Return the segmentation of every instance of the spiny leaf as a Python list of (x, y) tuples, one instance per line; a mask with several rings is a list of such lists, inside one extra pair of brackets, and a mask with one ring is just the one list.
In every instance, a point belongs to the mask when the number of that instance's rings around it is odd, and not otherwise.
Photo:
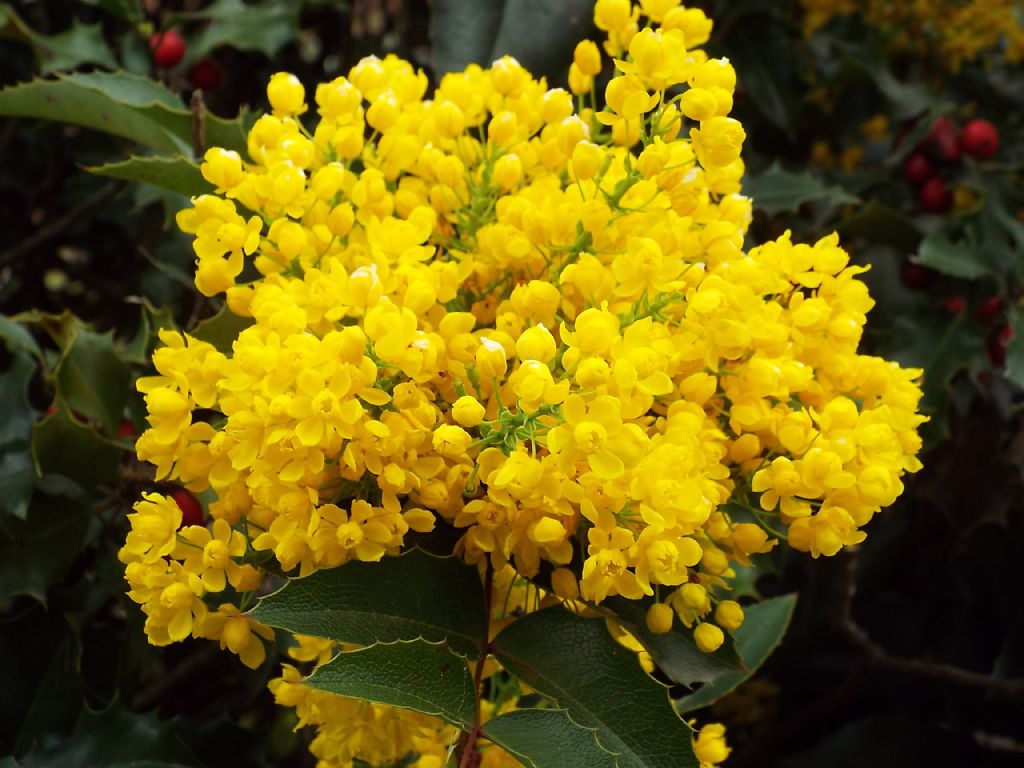
[(599, 743), (616, 756), (617, 765), (625, 768), (697, 768), (698, 762), (693, 752), (690, 728), (677, 717), (669, 700), (667, 689), (644, 672), (635, 654), (618, 644), (607, 631), (604, 620), (577, 616), (559, 605), (524, 616), (507, 627), (494, 639), (495, 655), (507, 671), (538, 692), (550, 698), (582, 727), (594, 729)]
[(117, 483), (120, 460), (124, 452), (124, 447), (104, 438), (91, 427), (74, 419), (62, 402), (58, 401), (57, 411), (38, 422), (33, 429), (31, 453), (34, 459), (37, 473), (42, 477), (53, 475), (67, 478), (85, 491), (92, 491), (104, 485), (112, 486)]
[(98, 175), (130, 181), (142, 182), (158, 186), (188, 197), (213, 192), (213, 186), (203, 178), (198, 165), (186, 156), (175, 156), (135, 156), (123, 161), (96, 166), (86, 167), (85, 170)]
[(221, 45), (227, 45), (238, 50), (258, 51), (272, 57), (285, 45), (294, 40), (298, 32), (298, 4), (281, 2), (260, 2), (244, 3), (239, 0), (217, 0), (200, 11), (180, 15), (184, 18), (204, 19), (210, 21), (191, 41), (189, 55), (192, 60), (205, 56)]
[(646, 613), (651, 601), (635, 601), (613, 596), (602, 604), (611, 610), (616, 618), (633, 634), (650, 654), (658, 667), (674, 682), (685, 685), (701, 682), (708, 683), (722, 675), (742, 669), (742, 664), (734, 648), (726, 644), (713, 654), (706, 654), (698, 648), (693, 638), (692, 630), (676, 622), (671, 631), (663, 634), (652, 633), (646, 626)]
[(70, 409), (99, 422), (112, 434), (122, 418), (130, 380), (130, 372), (117, 353), (111, 334), (98, 334), (80, 325), (76, 329), (74, 340), (65, 349), (56, 370), (57, 392)]
[(795, 173), (783, 170), (776, 162), (769, 169), (755, 176), (748, 176), (744, 181), (744, 193), (752, 198), (754, 207), (770, 215), (797, 210), (802, 203), (820, 200), (825, 200), (834, 206), (860, 201), (857, 197), (850, 195), (838, 187), (828, 187), (808, 173)]
[(529, 768), (614, 768), (618, 765), (613, 754), (599, 744), (594, 730), (582, 727), (572, 721), (564, 710), (544, 709), (520, 709), (502, 715), (487, 722), (483, 729), (484, 736), (516, 756)]
[(253, 324), (253, 320), (235, 315), (226, 305), (214, 315), (200, 322), (190, 335), (202, 341), (208, 342), (221, 352), (227, 355), (231, 355), (233, 343), (241, 331)]
[(919, 245), (918, 260), (923, 264), (945, 274), (960, 278), (973, 279), (990, 274), (991, 270), (983, 262), (978, 253), (963, 243), (953, 243), (941, 232), (932, 232), (925, 236)]
[(478, 654), (484, 622), (484, 605), (482, 587), (476, 570), (453, 557), (435, 557), (414, 549), (396, 557), (386, 557), (376, 563), (353, 561), (339, 567), (318, 571), (302, 579), (290, 579), (282, 589), (261, 599), (251, 614), (259, 621), (270, 626), (338, 641), (369, 645), (380, 642), (423, 640), (434, 643), (445, 642), (460, 655), (474, 657)]
[(464, 659), (456, 655), (445, 645), (416, 640), (409, 642), (378, 644), (359, 650), (339, 654), (331, 661), (317, 668), (306, 682), (313, 688), (331, 693), (412, 710), (441, 718), (453, 726), (467, 730), (472, 728), (476, 707), (473, 679)]
[(736, 688), (759, 668), (781, 641), (789, 625), (796, 602), (796, 595), (786, 595), (767, 600), (745, 608), (746, 617), (742, 626), (734, 632), (735, 644), (744, 664), (745, 670), (722, 673), (697, 691), (679, 700), (676, 705), (678, 712), (685, 713), (709, 705)]
[(32, 46), (44, 72), (73, 69), (82, 64), (95, 64), (115, 69), (117, 62), (106, 41), (100, 24), (84, 24), (74, 21), (68, 29), (53, 35), (43, 35), (32, 29), (14, 10), (8, 3), (0, 4), (0, 29), (7, 27)]

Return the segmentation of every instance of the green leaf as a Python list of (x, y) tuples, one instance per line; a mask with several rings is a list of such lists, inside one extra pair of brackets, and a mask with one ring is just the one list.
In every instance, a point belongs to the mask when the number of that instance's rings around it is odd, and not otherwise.
[(444, 645), (415, 640), (409, 642), (381, 643), (359, 650), (339, 654), (331, 661), (317, 668), (306, 681), (311, 687), (331, 693), (412, 710), (441, 718), (453, 726), (468, 730), (472, 727), (476, 711), (476, 699), (473, 680), (465, 661)]
[(141, 3), (134, 0), (95, 0), (96, 4), (105, 10), (122, 18), (131, 23), (136, 24), (141, 23), (144, 19), (141, 7)]
[(87, 492), (95, 491), (101, 486), (114, 486), (118, 483), (120, 460), (124, 453), (124, 447), (101, 436), (90, 426), (74, 419), (66, 408), (59, 401), (56, 412), (47, 416), (35, 425), (32, 436), (32, 453), (39, 476), (55, 475), (65, 477)]
[(21, 759), (24, 768), (42, 768), (46, 766), (59, 766), (66, 768), (177, 768), (197, 765), (173, 731), (173, 727), (168, 721), (162, 721), (154, 714), (128, 713), (113, 706), (106, 711), (95, 713), (88, 710), (83, 711), (71, 734), (64, 740), (49, 744)]
[(134, 335), (124, 346), (120, 352), (122, 359), (128, 362), (144, 365), (148, 364), (151, 352), (160, 329), (176, 329), (172, 311), (166, 307), (155, 309), (148, 300), (144, 300), (141, 308), (139, 324)]
[(745, 608), (745, 621), (734, 633), (735, 644), (746, 670), (723, 673), (695, 692), (679, 700), (676, 705), (678, 712), (685, 713), (709, 705), (734, 689), (756, 672), (781, 641), (790, 623), (796, 602), (796, 595), (786, 595), (767, 600)]
[(57, 392), (70, 409), (101, 423), (109, 433), (113, 433), (122, 419), (129, 390), (131, 374), (115, 349), (112, 335), (95, 333), (79, 325), (69, 346), (65, 348), (56, 370)]
[(141, 182), (155, 185), (188, 197), (213, 192), (213, 186), (203, 178), (198, 165), (190, 159), (182, 155), (174, 156), (134, 156), (124, 161), (84, 168), (90, 173), (130, 181)]
[(28, 388), (37, 370), (37, 361), (26, 352), (14, 351), (11, 355), (10, 366), (0, 374), (0, 400), (4, 405), (4, 417), (0, 419), (0, 448), (10, 443), (27, 443), (31, 435), (32, 424), (35, 420), (37, 412), (28, 402)]
[(759, 112), (773, 125), (792, 138), (795, 132), (795, 120), (797, 105), (794, 95), (801, 84), (798, 79), (790, 39), (773, 21), (762, 16), (760, 20), (765, 23), (752, 23), (748, 21), (731, 27), (728, 42), (730, 58), (737, 72), (737, 79), (745, 95)]
[(234, 342), (241, 331), (251, 326), (254, 322), (252, 318), (247, 318), (236, 315), (225, 305), (215, 315), (200, 322), (190, 335), (200, 340), (208, 342), (225, 355), (231, 355)]
[(941, 232), (932, 232), (925, 236), (919, 245), (918, 260), (923, 264), (945, 274), (966, 279), (974, 279), (990, 274), (990, 270), (980, 259), (979, 254), (963, 243), (953, 243)]
[(44, 72), (73, 69), (83, 64), (95, 64), (113, 69), (117, 67), (117, 62), (106, 41), (100, 24), (87, 25), (74, 21), (68, 29), (53, 35), (43, 35), (32, 29), (14, 10), (8, 3), (0, 4), (0, 29), (7, 27), (31, 45)]
[(623, 768), (697, 768), (698, 762), (693, 752), (690, 728), (678, 718), (669, 700), (667, 689), (644, 672), (635, 654), (619, 645), (607, 631), (604, 620), (577, 616), (559, 605), (520, 618), (500, 632), (493, 642), (496, 657), (509, 672), (536, 691), (552, 699), (576, 724), (595, 730), (600, 745), (616, 755), (616, 762)]
[[(173, 155), (191, 155), (193, 116), (176, 95), (152, 80), (123, 72), (110, 73), (94, 72), (62, 75), (52, 80), (37, 79), (0, 90), (0, 115), (39, 118), (78, 125), (125, 138), (161, 152)], [(204, 114), (204, 146), (220, 146), (245, 153), (245, 144), (241, 118), (231, 121)]]
[(462, 71), (468, 64), (475, 63), (485, 65), (490, 63), (489, 59), (500, 28), (505, 2), (501, 0), (482, 2), (478, 0), (435, 0), (431, 8), (430, 21), (430, 35), (434, 68), (439, 76), (449, 72)]
[(876, 199), (871, 199), (850, 216), (836, 226), (842, 238), (862, 237), (872, 242), (891, 245), (903, 253), (914, 251), (920, 242), (922, 235), (910, 218)]
[(439, 558), (414, 549), (396, 557), (386, 557), (377, 563), (353, 561), (336, 568), (318, 571), (302, 579), (290, 579), (282, 589), (261, 599), (252, 614), (255, 619), (270, 626), (338, 641), (365, 645), (422, 639), (432, 643), (445, 642), (460, 655), (474, 657), (478, 655), (484, 624), (484, 605), (482, 587), (476, 570), (453, 557)]
[(610, 609), (615, 617), (629, 630), (648, 651), (657, 665), (673, 682), (688, 686), (698, 682), (709, 682), (724, 674), (736, 671), (743, 667), (734, 647), (727, 643), (710, 655), (697, 648), (692, 630), (675, 621), (672, 630), (663, 634), (652, 633), (646, 626), (646, 614), (652, 600), (636, 601), (614, 596), (601, 605)]
[(270, 57), (274, 56), (282, 47), (297, 38), (299, 4), (292, 2), (260, 2), (244, 3), (239, 0), (217, 0), (201, 11), (179, 15), (183, 18), (209, 20), (209, 24), (201, 29), (190, 42), (189, 58), (194, 60), (207, 55), (220, 45), (227, 45), (238, 50), (258, 51)]
[(0, 531), (0, 562), (4, 563), (0, 571), (0, 601), (20, 595), (31, 596), (43, 604), (46, 600), (46, 592), (49, 585), (61, 579), (79, 553), (88, 526), (90, 515), (89, 510), (65, 497), (50, 497), (36, 493), (27, 520), (23, 521), (8, 518)]
[(8, 443), (0, 454), (0, 507), (0, 519), (9, 515), (22, 520), (26, 518), (34, 484), (35, 474), (29, 443)]
[(1004, 374), (1010, 381), (1024, 388), (1024, 314), (1016, 306), (1008, 312), (1008, 322), (1013, 331), (1013, 336), (1007, 341)]
[(827, 187), (819, 180), (807, 172), (796, 173), (783, 170), (776, 162), (767, 170), (755, 176), (748, 176), (743, 183), (744, 194), (752, 198), (754, 207), (772, 216), (784, 212), (796, 211), (802, 203), (823, 200), (834, 206), (859, 202), (859, 198), (849, 194), (838, 187)]
[(22, 324), (5, 315), (0, 315), (0, 339), (4, 340), (12, 351), (23, 351), (28, 352), (37, 357), (41, 355), (40, 347), (31, 334)]
[(601, 747), (593, 729), (583, 728), (572, 721), (564, 710), (542, 709), (521, 709), (504, 714), (489, 721), (483, 727), (484, 736), (519, 758), (529, 768), (614, 768), (618, 765), (613, 754)]

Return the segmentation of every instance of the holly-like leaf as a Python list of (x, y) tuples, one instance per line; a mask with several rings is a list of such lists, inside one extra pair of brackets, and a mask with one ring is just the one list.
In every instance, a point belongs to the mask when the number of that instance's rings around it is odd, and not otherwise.
[(416, 641), (379, 644), (347, 653), (340, 653), (331, 661), (317, 668), (306, 681), (311, 687), (331, 693), (412, 710), (441, 718), (453, 726), (467, 730), (472, 728), (476, 710), (476, 699), (472, 677), (464, 659), (456, 655), (445, 645)]
[(32, 452), (39, 477), (58, 476), (67, 478), (84, 491), (91, 492), (104, 485), (111, 486), (117, 484), (120, 461), (125, 447), (103, 437), (91, 426), (75, 419), (64, 404), (58, 401), (56, 411), (35, 424), (32, 435)]
[(601, 604), (612, 611), (615, 618), (629, 630), (651, 655), (655, 663), (673, 682), (688, 686), (698, 682), (708, 683), (721, 675), (741, 670), (742, 664), (734, 648), (729, 644), (725, 644), (712, 654), (705, 653), (696, 646), (691, 629), (676, 621), (669, 632), (661, 634), (652, 633), (646, 626), (646, 615), (651, 601), (636, 601), (614, 596)]
[(144, 19), (140, 2), (132, 0), (96, 0), (97, 4), (105, 10), (122, 18), (131, 23), (136, 24), (141, 23)]
[(796, 602), (796, 595), (785, 595), (760, 602), (745, 608), (745, 621), (734, 633), (736, 648), (743, 661), (745, 670), (726, 672), (721, 674), (695, 692), (679, 700), (676, 705), (679, 712), (685, 713), (708, 705), (730, 692), (756, 672), (781, 641), (790, 623)]
[(213, 186), (202, 177), (199, 167), (194, 161), (182, 155), (174, 156), (134, 156), (126, 160), (97, 166), (89, 166), (84, 169), (98, 175), (155, 185), (187, 197), (213, 192)]
[(73, 69), (83, 64), (95, 64), (113, 69), (117, 66), (116, 60), (106, 41), (100, 24), (84, 24), (74, 21), (68, 29), (53, 35), (43, 35), (32, 29), (14, 10), (8, 3), (0, 4), (0, 30), (5, 28), (31, 45), (44, 72)]
[(849, 194), (838, 187), (829, 187), (808, 172), (796, 173), (783, 170), (776, 162), (767, 170), (755, 176), (748, 176), (743, 183), (744, 194), (752, 198), (754, 207), (770, 215), (794, 211), (803, 203), (824, 200), (833, 205), (840, 205), (859, 202), (859, 198)]
[(482, 586), (476, 570), (453, 557), (436, 557), (414, 549), (396, 557), (386, 557), (376, 563), (353, 561), (339, 567), (318, 571), (302, 579), (290, 579), (282, 589), (261, 599), (251, 614), (259, 621), (270, 626), (338, 641), (366, 645), (421, 639), (433, 643), (446, 642), (457, 654), (474, 657), (478, 654), (484, 623), (484, 604)]
[(113, 433), (122, 419), (130, 382), (130, 372), (117, 353), (111, 334), (99, 334), (79, 325), (71, 342), (65, 349), (56, 370), (57, 388), (58, 394), (70, 409), (102, 424), (109, 433)]
[[(191, 154), (193, 116), (176, 95), (152, 80), (123, 72), (93, 72), (61, 75), (51, 80), (38, 79), (0, 90), (0, 115), (38, 118), (73, 124), (129, 139), (157, 151), (174, 155)], [(203, 146), (220, 146), (245, 153), (245, 140), (241, 120), (228, 121), (206, 113), (203, 120), (204, 129)]]
[(245, 3), (240, 0), (217, 0), (200, 11), (179, 15), (183, 18), (206, 20), (210, 22), (191, 40), (189, 55), (191, 61), (203, 57), (223, 44), (239, 50), (257, 51), (271, 57), (298, 36), (298, 4), (287, 2), (259, 2)]
[(37, 493), (33, 499), (28, 517), (24, 521), (8, 518), (0, 531), (0, 562), (4, 563), (0, 571), (0, 601), (16, 596), (27, 595), (45, 604), (47, 586), (61, 579), (79, 552), (88, 525), (90, 514), (87, 508), (65, 497), (50, 497)]
[(173, 314), (169, 308), (165, 307), (158, 309), (154, 308), (148, 301), (144, 300), (141, 308), (139, 324), (134, 335), (124, 346), (120, 352), (121, 356), (125, 361), (144, 365), (148, 364), (151, 352), (160, 329), (176, 329)]
[(634, 768), (697, 768), (698, 762), (692, 749), (690, 729), (676, 714), (669, 699), (667, 689), (644, 672), (635, 654), (618, 644), (606, 630), (604, 619), (579, 617), (558, 605), (520, 618), (500, 632), (494, 640), (495, 654), (505, 669), (531, 688), (553, 700), (576, 724), (594, 730), (600, 746), (615, 754), (618, 766)]
[(520, 709), (502, 715), (487, 722), (483, 729), (484, 736), (516, 756), (528, 768), (617, 768), (616, 757), (598, 743), (595, 730), (579, 726), (571, 720), (564, 710), (544, 709)]
[(430, 31), (434, 69), (439, 75), (462, 70), (471, 63), (486, 65), (493, 49), (493, 43), (499, 33), (505, 0), (495, 0), (491, 2), (478, 2), (474, 0), (435, 0), (431, 8)]
[(113, 706), (108, 710), (96, 713), (84, 709), (70, 736), (63, 740), (52, 742), (22, 758), (23, 768), (40, 768), (59, 765), (63, 768), (94, 768), (99, 765), (108, 768), (183, 768), (196, 765), (184, 745), (174, 733), (172, 724), (158, 719), (156, 715), (129, 713)]
[(254, 323), (252, 319), (235, 315), (226, 305), (214, 315), (199, 323), (191, 334), (193, 337), (211, 344), (222, 353), (229, 356), (232, 352), (233, 344), (240, 332)]
[(941, 231), (927, 234), (919, 245), (918, 260), (923, 264), (945, 274), (966, 279), (975, 279), (990, 274), (991, 270), (983, 262), (979, 254), (964, 243), (953, 243)]
[[(15, 348), (11, 354), (10, 366), (0, 374), (0, 402), (4, 403), (5, 415), (0, 421), (0, 487), (3, 491), (0, 495), (0, 521), (8, 515), (24, 520), (27, 514), (33, 486), (34, 474), (29, 445), (36, 412), (28, 402), (27, 392), (29, 385), (37, 370), (37, 361), (26, 352)], [(18, 324), (3, 318), (8, 324), (6, 331), (23, 330)], [(29, 335), (28, 341), (34, 342)]]

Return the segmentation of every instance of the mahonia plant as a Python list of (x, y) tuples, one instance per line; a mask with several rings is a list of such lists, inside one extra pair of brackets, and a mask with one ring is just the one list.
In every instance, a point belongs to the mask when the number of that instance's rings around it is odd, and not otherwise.
[[(155, 465), (157, 480), (174, 480), (208, 499), (209, 526), (185, 526), (174, 500), (148, 492), (136, 506), (121, 557), (150, 642), (159, 646), (193, 636), (217, 641), (251, 667), (261, 665), (274, 632), (247, 612), (262, 589), (320, 571), (390, 559), (432, 532), (451, 532), (449, 554), (478, 569), (487, 600), (488, 638), (541, 609), (608, 615), (615, 635), (651, 671), (652, 657), (606, 605), (641, 604), (650, 636), (683, 630), (699, 650), (712, 655), (744, 621), (744, 609), (728, 596), (734, 569), (780, 542), (818, 558), (864, 540), (863, 526), (901, 493), (903, 473), (919, 470), (919, 372), (856, 351), (872, 299), (834, 234), (810, 246), (781, 238), (743, 252), (752, 203), (741, 195), (743, 126), (730, 116), (736, 77), (730, 62), (703, 53), (712, 25), (704, 13), (670, 0), (597, 0), (593, 15), (615, 69), (599, 107), (594, 88), (604, 57), (595, 42), (576, 47), (567, 90), (547, 87), (510, 57), (445, 76), (429, 99), (426, 76), (398, 57), (369, 58), (314, 91), (316, 121), (304, 120), (308, 97), (296, 76), (278, 72), (266, 88), (271, 110), (248, 133), (248, 160), (218, 147), (206, 152), (201, 173), (216, 189), (177, 216), (180, 228), (195, 235), (196, 287), (248, 322), (226, 353), (188, 334), (164, 330), (153, 360), (158, 375), (140, 379), (150, 423), (137, 442), (138, 457)], [(323, 766), (408, 764), (428, 768), (446, 765), (520, 765), (510, 752), (478, 739), (480, 723), (535, 694), (504, 671), (486, 642), (475, 660), (476, 723), (469, 733), (436, 716), (316, 690), (292, 664), (270, 685), (276, 699), (318, 730), (310, 748)], [(290, 654), (298, 664), (319, 665), (355, 646), (295, 633)], [(702, 766), (720, 763), (728, 754), (722, 727), (712, 723), (687, 738)]]

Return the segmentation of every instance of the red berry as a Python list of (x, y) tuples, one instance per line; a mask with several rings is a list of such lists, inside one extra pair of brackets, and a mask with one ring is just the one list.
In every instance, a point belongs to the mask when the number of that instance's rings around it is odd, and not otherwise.
[(906, 258), (901, 265), (900, 276), (902, 281), (906, 286), (912, 290), (922, 290), (927, 288), (936, 278), (938, 273), (932, 269), (910, 258)]
[(200, 504), (193, 494), (186, 489), (179, 488), (172, 493), (172, 497), (182, 511), (182, 520), (181, 527), (192, 525), (205, 525), (205, 520), (204, 514)]
[(1013, 329), (1010, 325), (1006, 324), (991, 334), (987, 341), (987, 350), (990, 361), (994, 367), (1001, 367), (1005, 364), (1007, 344), (1014, 335)]
[(204, 57), (193, 64), (188, 73), (188, 78), (193, 88), (210, 91), (216, 88), (219, 84), (222, 78), (222, 70), (219, 64), (213, 59), (209, 57)]
[(943, 303), (943, 306), (945, 310), (952, 314), (958, 314), (964, 311), (967, 307), (967, 303), (964, 297), (956, 295), (946, 297)]
[(154, 60), (160, 68), (172, 68), (182, 61), (186, 51), (186, 43), (176, 30), (171, 29), (163, 32), (154, 33), (150, 39), (150, 46), (153, 53)]
[(133, 438), (137, 436), (137, 430), (134, 422), (128, 419), (123, 419), (116, 430), (116, 437), (121, 438)]
[(965, 125), (961, 138), (961, 145), (964, 152), (978, 159), (986, 159), (990, 157), (998, 150), (1000, 143), (999, 132), (993, 123), (984, 119), (973, 119)]
[(975, 319), (979, 322), (987, 324), (991, 324), (998, 318), (1002, 311), (1003, 307), (1003, 299), (999, 296), (992, 296), (987, 299), (975, 310), (974, 315)]
[(916, 151), (908, 156), (904, 163), (904, 175), (907, 181), (916, 186), (920, 186), (935, 175), (935, 170), (924, 154)]
[(932, 160), (937, 163), (950, 165), (956, 163), (960, 157), (960, 148), (958, 130), (955, 124), (945, 116), (941, 116), (934, 121), (928, 135), (922, 144)]
[(946, 213), (952, 208), (954, 200), (953, 192), (949, 188), (944, 180), (938, 177), (933, 177), (922, 184), (919, 190), (919, 199), (921, 204), (926, 210), (936, 213)]

